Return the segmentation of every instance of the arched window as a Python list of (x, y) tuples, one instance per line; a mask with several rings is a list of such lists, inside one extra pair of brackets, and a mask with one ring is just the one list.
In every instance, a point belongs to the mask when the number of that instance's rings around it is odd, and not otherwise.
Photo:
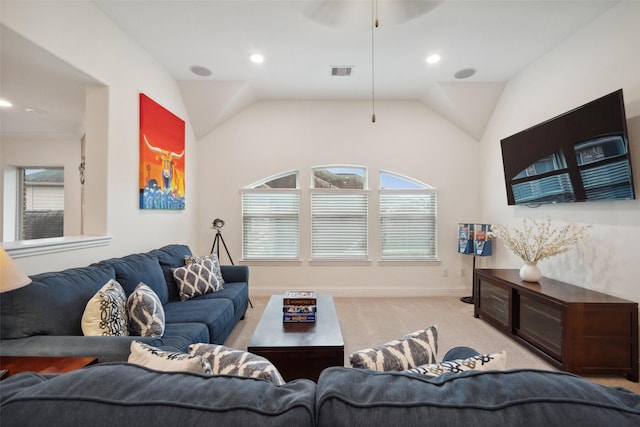
[(380, 176), (380, 243), (382, 259), (414, 259), (436, 258), (437, 254), (437, 193), (432, 187), (416, 180), (393, 173), (381, 171)]
[(368, 259), (368, 207), (367, 172), (365, 168), (354, 166), (323, 166), (313, 168), (313, 188), (311, 192), (311, 226), (312, 230), (311, 253), (313, 259)]
[(298, 172), (292, 171), (270, 177), (253, 184), (242, 190), (242, 253), (242, 259), (299, 259), (299, 207)]

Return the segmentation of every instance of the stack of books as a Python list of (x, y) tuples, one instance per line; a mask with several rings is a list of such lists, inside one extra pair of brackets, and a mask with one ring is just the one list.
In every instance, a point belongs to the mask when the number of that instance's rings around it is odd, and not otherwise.
[(315, 291), (287, 291), (283, 300), (283, 322), (288, 323), (296, 323), (300, 322), (307, 323), (313, 323), (316, 319), (317, 300)]

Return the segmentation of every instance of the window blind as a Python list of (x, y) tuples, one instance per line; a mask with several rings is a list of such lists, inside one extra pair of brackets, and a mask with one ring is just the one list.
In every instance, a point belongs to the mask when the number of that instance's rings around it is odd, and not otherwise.
[(368, 259), (368, 194), (359, 192), (352, 192), (342, 193), (342, 190), (329, 192), (313, 192), (311, 196), (312, 230), (312, 257), (316, 259), (328, 258), (339, 259)]
[(261, 190), (257, 192), (242, 192), (242, 198), (243, 228), (242, 232), (243, 240), (242, 251), (244, 259), (299, 259), (299, 191), (284, 192), (280, 191), (274, 192), (266, 190)]
[(436, 248), (437, 229), (436, 225), (437, 193), (421, 191), (416, 193), (403, 191), (399, 192), (389, 191), (380, 191), (380, 216), (381, 254), (382, 258), (433, 258), (437, 257)]

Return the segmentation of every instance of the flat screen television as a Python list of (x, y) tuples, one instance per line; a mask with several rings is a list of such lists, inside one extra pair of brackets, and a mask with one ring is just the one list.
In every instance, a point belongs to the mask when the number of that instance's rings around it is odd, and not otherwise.
[(635, 196), (628, 139), (623, 93), (621, 89), (572, 110), (501, 140), (501, 144), (508, 205), (535, 205), (546, 203), (578, 202), (602, 200), (634, 200)]

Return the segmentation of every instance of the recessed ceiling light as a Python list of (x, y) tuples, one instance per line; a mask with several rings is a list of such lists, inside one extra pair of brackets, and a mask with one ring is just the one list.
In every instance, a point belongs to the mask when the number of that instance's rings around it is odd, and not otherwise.
[(454, 74), (454, 77), (458, 79), (464, 79), (468, 78), (472, 76), (476, 73), (476, 70), (472, 68), (467, 68), (459, 71)]
[(426, 58), (426, 62), (430, 64), (435, 64), (441, 61), (441, 56), (438, 54), (431, 54)]
[(254, 63), (259, 64), (264, 62), (264, 56), (259, 54), (253, 54), (250, 56), (250, 60)]
[(192, 66), (190, 69), (192, 73), (196, 74), (196, 75), (204, 77), (209, 76), (212, 74), (211, 70), (203, 66)]
[(13, 106), (13, 104), (7, 100), (3, 99), (0, 99), (0, 107), (8, 108)]

